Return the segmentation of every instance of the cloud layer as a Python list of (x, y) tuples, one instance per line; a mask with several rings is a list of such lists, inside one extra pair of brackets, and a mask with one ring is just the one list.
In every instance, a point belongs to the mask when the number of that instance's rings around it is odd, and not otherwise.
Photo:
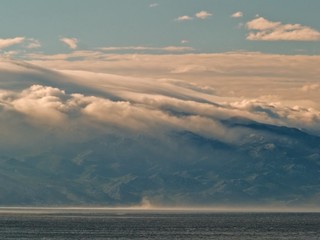
[[(60, 129), (61, 135), (75, 136), (77, 129), (86, 129), (92, 132), (120, 132), (135, 133), (158, 136), (176, 132), (187, 131), (208, 138), (236, 144), (246, 132), (228, 128), (221, 122), (234, 118), (244, 118), (261, 123), (305, 129), (311, 132), (320, 134), (320, 117), (319, 106), (316, 102), (312, 107), (311, 101), (301, 102), (307, 91), (311, 92), (317, 89), (318, 85), (312, 84), (299, 86), (301, 98), (283, 101), (277, 96), (264, 95), (259, 97), (248, 96), (224, 95), (219, 94), (220, 90), (218, 85), (214, 86), (209, 84), (205, 85), (196, 81), (192, 82), (178, 79), (123, 76), (109, 74), (70, 70), (61, 70), (52, 72), (35, 66), (11, 62), (6, 62), (7, 66), (0, 70), (7, 82), (1, 80), (0, 102), (1, 116), (7, 118), (6, 122), (1, 121), (2, 127), (9, 128), (7, 122), (10, 117), (19, 115), (22, 120), (36, 128), (48, 128)], [(17, 88), (13, 80), (31, 78), (28, 86)], [(283, 85), (282, 81), (273, 83), (274, 94), (290, 85)], [(16, 126), (11, 130), (15, 132)], [(246, 84), (246, 88), (251, 86)]]
[[(101, 73), (107, 73), (121, 76), (125, 76), (146, 79), (144, 78), (157, 79), (176, 79), (199, 85), (209, 89), (215, 89), (216, 94), (220, 96), (255, 98), (266, 97), (282, 101), (289, 102), (293, 105), (302, 105), (308, 107), (319, 107), (320, 98), (314, 90), (307, 94), (301, 88), (306, 85), (318, 84), (320, 71), (318, 67), (320, 63), (320, 56), (290, 55), (264, 54), (253, 52), (235, 52), (216, 54), (163, 54), (159, 55), (145, 54), (112, 54), (101, 51), (75, 51), (69, 54), (48, 55), (36, 54), (30, 55), (30, 62), (51, 69), (60, 69)], [(76, 57), (80, 61), (73, 61)], [(92, 75), (93, 81), (96, 78)]]

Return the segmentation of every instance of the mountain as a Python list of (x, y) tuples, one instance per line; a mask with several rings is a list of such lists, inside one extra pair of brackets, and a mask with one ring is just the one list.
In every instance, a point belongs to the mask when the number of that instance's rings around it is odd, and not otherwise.
[(188, 204), (268, 204), (272, 203), (277, 204), (296, 205), (308, 203), (317, 205), (320, 195), (320, 138), (296, 129), (252, 123), (246, 125), (234, 123), (237, 127), (250, 129), (254, 134), (245, 137), (240, 145), (228, 144), (212, 139), (208, 139), (189, 132), (177, 132), (172, 134), (165, 144), (157, 139), (147, 138), (143, 136), (127, 137), (105, 136), (86, 142), (66, 146), (54, 147), (48, 151), (25, 156), (1, 155), (0, 166), (1, 192), (0, 201), (2, 205), (123, 205), (138, 204), (145, 198), (156, 204), (175, 205), (179, 203)]

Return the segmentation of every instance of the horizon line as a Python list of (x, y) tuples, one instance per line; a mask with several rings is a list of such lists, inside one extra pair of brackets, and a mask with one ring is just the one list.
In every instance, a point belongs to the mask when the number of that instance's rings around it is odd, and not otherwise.
[(56, 210), (75, 211), (125, 211), (148, 212), (201, 212), (199, 213), (208, 212), (212, 213), (217, 212), (240, 212), (238, 213), (245, 212), (269, 212), (290, 213), (301, 212), (316, 213), (320, 213), (320, 207), (312, 206), (314, 207), (299, 207), (277, 206), (268, 206), (245, 207), (223, 206), (212, 207), (208, 206), (201, 207), (197, 206), (185, 206), (181, 207), (169, 206), (141, 206), (138, 205), (134, 206), (0, 206), (0, 213), (11, 211), (15, 212), (24, 211), (30, 212), (41, 211), (52, 211)]

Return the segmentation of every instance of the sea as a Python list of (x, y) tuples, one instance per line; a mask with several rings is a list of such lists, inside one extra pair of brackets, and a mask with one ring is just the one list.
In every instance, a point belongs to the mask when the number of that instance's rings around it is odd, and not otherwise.
[(304, 212), (230, 212), (208, 211), (163, 211), (159, 210), (149, 211), (140, 210), (98, 209), (46, 209), (2, 208), (0, 211), (0, 239), (58, 239), (62, 240), (81, 239), (159, 239), (167, 240), (174, 239), (205, 239), (228, 240), (273, 239), (292, 240), (296, 239), (307, 240), (320, 240), (320, 213)]

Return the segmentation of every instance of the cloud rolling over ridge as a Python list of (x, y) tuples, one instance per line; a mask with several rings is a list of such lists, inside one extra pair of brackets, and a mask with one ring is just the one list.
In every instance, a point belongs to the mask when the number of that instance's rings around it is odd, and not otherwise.
[[(220, 91), (214, 87), (202, 86), (196, 82), (187, 82), (182, 80), (164, 79), (156, 79), (105, 74), (89, 72), (68, 70), (69, 71), (58, 71), (54, 78), (61, 78), (50, 82), (39, 82), (35, 81), (28, 86), (18, 91), (9, 88), (1, 90), (1, 98), (2, 112), (13, 111), (24, 115), (28, 119), (41, 122), (56, 124), (56, 126), (62, 125), (76, 118), (84, 122), (92, 122), (106, 126), (114, 126), (135, 131), (152, 132), (167, 130), (189, 131), (212, 138), (222, 139), (226, 141), (233, 141), (235, 136), (231, 131), (218, 123), (222, 120), (235, 117), (247, 118), (254, 121), (282, 126), (294, 127), (319, 132), (319, 122), (320, 116), (317, 106), (309, 107), (296, 105), (295, 101), (283, 103), (275, 97), (273, 101), (268, 100), (268, 96), (259, 98), (250, 97), (220, 96), (215, 93)], [(15, 76), (27, 74), (32, 69), (39, 80), (48, 78), (46, 71), (40, 70), (33, 66), (27, 67), (20, 72), (22, 67), (11, 64), (13, 72), (17, 71)], [(69, 84), (79, 85), (78, 91), (66, 92), (65, 87)], [(95, 90), (101, 93), (97, 96), (90, 95)], [(302, 97), (305, 92), (301, 90)]]
[[(258, 81), (280, 56), (264, 56), (257, 53), (255, 58), (262, 61), (250, 62), (253, 53), (234, 53), (222, 55), (186, 55), (182, 58), (166, 55), (160, 57), (164, 63), (153, 77), (148, 72), (157, 65), (158, 57), (148, 56), (110, 55), (115, 61), (100, 61), (100, 71), (85, 64), (86, 60), (75, 62), (68, 62), (64, 60), (44, 60), (42, 66), (31, 63), (3, 60), (0, 69), (0, 113), (2, 163), (6, 168), (8, 164), (38, 164), (34, 170), (60, 172), (69, 182), (65, 202), (78, 202), (81, 196), (90, 201), (101, 203), (101, 196), (92, 193), (100, 190), (108, 203), (137, 203), (146, 196), (154, 203), (201, 202), (228, 203), (228, 197), (219, 191), (232, 191), (236, 200), (241, 202), (241, 196), (232, 189), (236, 186), (247, 196), (243, 199), (263, 202), (266, 198), (259, 189), (265, 182), (255, 177), (258, 171), (260, 175), (273, 173), (252, 164), (253, 169), (247, 167), (247, 162), (254, 158), (257, 164), (266, 164), (262, 160), (271, 161), (270, 156), (274, 156), (277, 164), (284, 163), (278, 170), (298, 167), (300, 156), (314, 164), (318, 158), (314, 144), (309, 146), (310, 150), (303, 150), (310, 139), (318, 140), (320, 121), (319, 106), (317, 100), (317, 86), (314, 80), (316, 69), (309, 65), (309, 81), (299, 81), (293, 87), (289, 79), (293, 73), (276, 69), (275, 78), (270, 80), (271, 85), (263, 89), (264, 83)], [(236, 80), (232, 72), (242, 75), (250, 83), (239, 93), (241, 80)], [(80, 177), (75, 181), (83, 183), (78, 193), (73, 191), (73, 176)], [(297, 65), (310, 61), (305, 56), (295, 56)], [(294, 157), (284, 157), (293, 149), (302, 153)], [(234, 179), (239, 168), (244, 172), (237, 184)], [(289, 201), (291, 195), (284, 192), (281, 201)], [(147, 58), (156, 60), (146, 65), (139, 64)], [(59, 193), (60, 182), (55, 181), (52, 186)], [(136, 65), (140, 65), (139, 76), (132, 71)], [(288, 98), (293, 88), (300, 94)], [(296, 177), (295, 172), (289, 171), (288, 179)], [(164, 58), (172, 59), (175, 64), (165, 63)], [(237, 60), (246, 55), (246, 63)], [(259, 91), (264, 95), (258, 96), (251, 91)], [(7, 160), (7, 156), (14, 156), (15, 161)], [(227, 65), (219, 65), (219, 60), (224, 60)], [(276, 197), (269, 193), (273, 201), (277, 202)], [(181, 185), (180, 181), (187, 181), (187, 185)], [(318, 198), (312, 194), (311, 202)], [(122, 76), (118, 71), (124, 66)], [(53, 164), (60, 167), (44, 167)], [(87, 181), (95, 183), (87, 187)], [(89, 188), (92, 195), (86, 195)], [(150, 187), (143, 183), (149, 181)], [(135, 192), (127, 191), (133, 187)], [(270, 88), (274, 89), (271, 96)], [(304, 191), (302, 185), (299, 191)]]

